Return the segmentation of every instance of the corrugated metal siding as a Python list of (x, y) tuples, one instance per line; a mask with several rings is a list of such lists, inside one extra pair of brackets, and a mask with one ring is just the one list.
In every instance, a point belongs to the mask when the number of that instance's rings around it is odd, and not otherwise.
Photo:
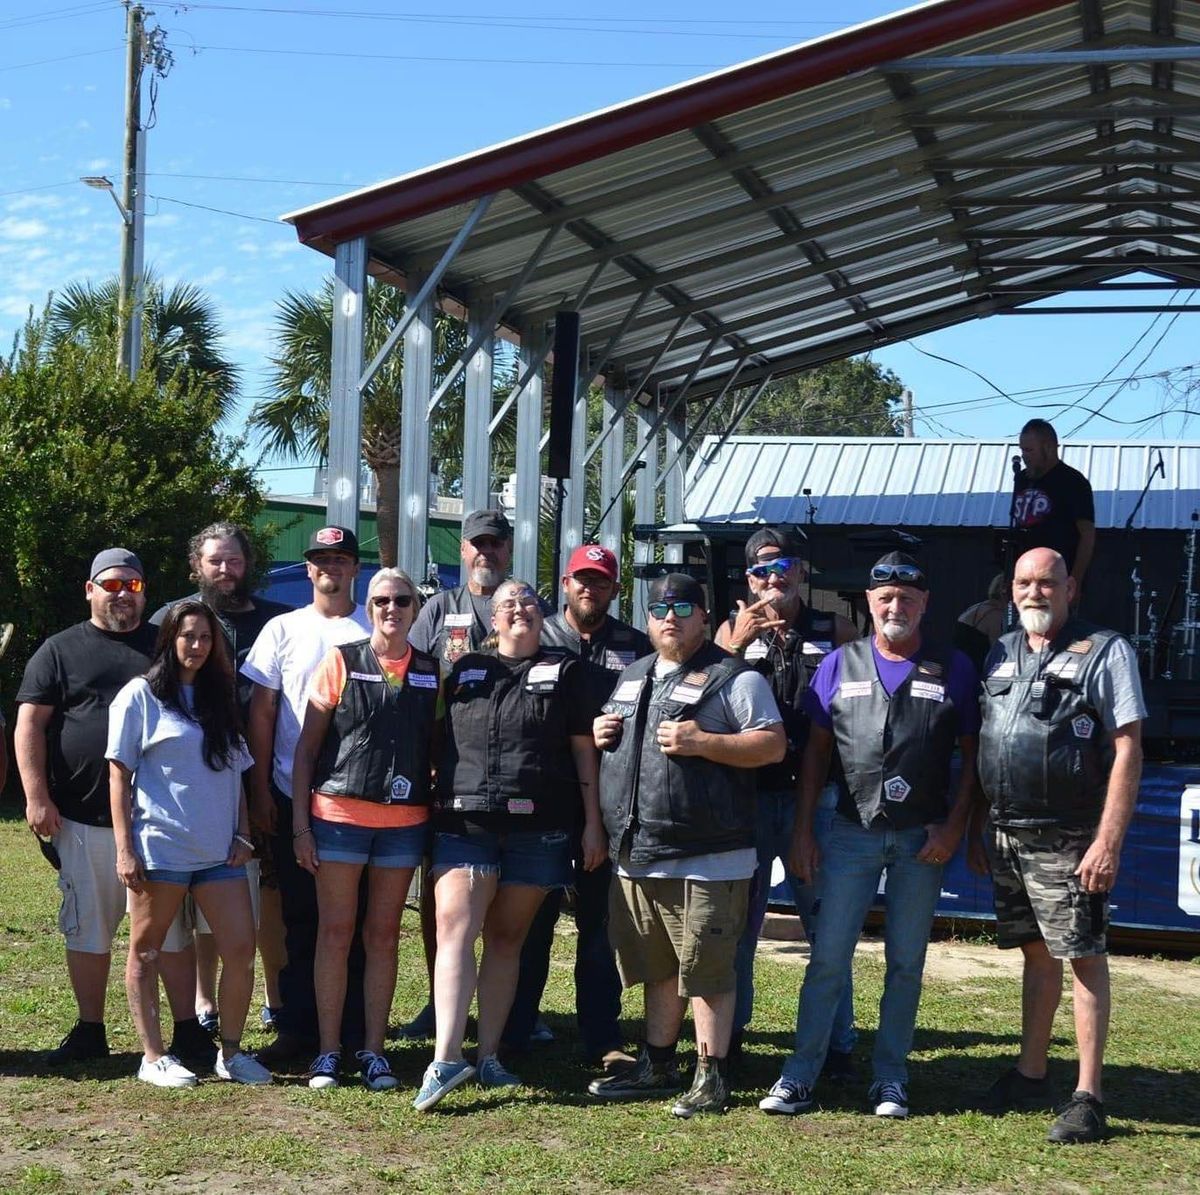
[[(1002, 527), (1007, 525), (1015, 443), (1002, 440), (958, 441), (932, 439), (731, 437), (716, 454), (717, 438), (707, 437), (689, 467), (685, 495), (685, 520), (710, 523), (805, 523), (809, 500), (802, 492), (808, 487), (821, 525), (937, 527)], [(1200, 443), (1094, 441), (1062, 446), (1062, 458), (1089, 477), (1095, 495), (1097, 527), (1122, 528), (1161, 452), (1166, 476), (1155, 478), (1133, 525), (1140, 529), (1179, 529), (1188, 527), (1193, 511), (1200, 510)]]

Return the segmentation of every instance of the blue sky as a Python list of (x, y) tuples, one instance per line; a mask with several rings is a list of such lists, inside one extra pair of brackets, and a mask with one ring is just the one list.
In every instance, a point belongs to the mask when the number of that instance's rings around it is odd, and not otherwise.
[[(149, 6), (175, 62), (158, 89), (148, 153), (147, 261), (164, 279), (196, 282), (214, 299), (224, 324), (226, 349), (243, 368), (243, 413), (263, 390), (275, 305), (285, 289), (315, 289), (329, 269), (329, 259), (301, 246), (278, 214), (897, 9), (885, 0), (754, 0), (752, 20), (717, 0), (581, 0), (573, 6), (539, 0), (484, 4), (477, 0), (231, 0)], [(120, 219), (109, 199), (77, 182), (82, 174), (119, 175), (123, 125), (124, 9), (116, 0), (0, 0), (0, 345), (6, 351), (28, 308), (71, 281), (110, 277), (119, 263)], [(1032, 405), (1082, 401), (1120, 419), (1136, 420), (1174, 406), (1176, 413), (1132, 426), (1093, 419), (1080, 436), (1176, 438), (1195, 430), (1179, 411), (1194, 359), (1191, 317), (1128, 316), (992, 318), (927, 336), (877, 355), (914, 390), (921, 435), (1009, 436), (1034, 412), (1055, 418), (1057, 407), (1023, 408), (998, 397), (985, 380), (919, 353), (918, 347), (971, 367), (1008, 394)], [(277, 493), (306, 490), (310, 472), (272, 469), (265, 477)], [(1071, 412), (1057, 420), (1068, 433), (1083, 416)], [(1084, 393), (1110, 371), (1112, 380)]]

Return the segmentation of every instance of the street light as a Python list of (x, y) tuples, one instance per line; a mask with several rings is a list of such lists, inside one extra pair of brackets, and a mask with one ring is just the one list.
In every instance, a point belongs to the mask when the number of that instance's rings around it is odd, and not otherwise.
[(107, 192), (117, 207), (124, 221), (127, 225), (132, 223), (132, 213), (128, 210), (115, 193), (114, 182), (105, 176), (81, 176), (79, 181), (91, 188)]

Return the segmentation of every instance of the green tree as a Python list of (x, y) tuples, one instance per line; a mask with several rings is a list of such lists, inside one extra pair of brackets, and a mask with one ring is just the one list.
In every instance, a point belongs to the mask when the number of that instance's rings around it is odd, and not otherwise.
[[(215, 307), (201, 289), (188, 283), (177, 283), (168, 290), (153, 274), (147, 274), (144, 290), (142, 369), (151, 372), (160, 388), (175, 378), (184, 390), (202, 386), (214, 395), (223, 414), (230, 408), (239, 388), (239, 370), (220, 350), (221, 330)], [(67, 342), (92, 348), (115, 367), (118, 323), (119, 283), (114, 277), (96, 286), (88, 282), (72, 284), (51, 300), (44, 338), (45, 348), (53, 349)]]
[[(902, 434), (898, 408), (905, 388), (897, 375), (869, 358), (852, 358), (830, 363), (768, 385), (736, 432), (743, 434), (791, 436), (897, 436)], [(725, 429), (745, 394), (728, 396), (714, 411), (706, 427), (711, 430)]]
[(5, 551), (0, 554), (0, 622), (13, 622), (18, 628), (4, 665), (6, 677), (18, 677), (31, 650), (42, 638), (87, 616), (82, 592), (89, 562), (98, 549), (119, 544), (136, 550), (146, 566), (150, 606), (189, 590), (186, 539), (197, 528), (221, 518), (251, 526), (264, 501), (251, 469), (240, 460), (241, 443), (216, 432), (222, 406), (212, 389), (187, 385), (181, 376), (161, 383), (147, 370), (132, 381), (113, 370), (110, 350), (51, 336), (48, 315), (28, 320), (9, 359), (0, 362), (0, 461), (4, 461), (0, 498), (0, 523), (5, 529)]
[[(287, 292), (279, 304), (276, 320), (277, 342), (271, 361), (270, 396), (254, 406), (249, 426), (262, 434), (263, 447), (292, 460), (327, 460), (332, 359), (333, 281), (328, 278), (318, 293)], [(362, 418), (362, 456), (376, 478), (380, 559), (386, 565), (395, 565), (397, 551), (403, 361), (403, 344), (397, 344), (364, 392)], [(442, 478), (444, 492), (454, 493), (461, 477), (465, 377), (461, 374), (440, 402), (431, 427), (431, 460)], [(395, 286), (370, 280), (367, 289), (364, 336), (364, 359), (371, 362), (404, 312), (407, 296)], [(438, 311), (435, 318), (434, 381), (444, 376), (466, 344), (465, 324)], [(494, 445), (502, 456), (514, 425), (513, 411), (497, 434)], [(513, 366), (502, 361), (498, 375), (511, 375)]]

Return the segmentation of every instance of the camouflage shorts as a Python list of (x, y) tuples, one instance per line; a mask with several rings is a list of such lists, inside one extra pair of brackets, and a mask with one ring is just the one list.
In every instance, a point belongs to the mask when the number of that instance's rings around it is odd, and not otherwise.
[(1075, 958), (1105, 954), (1109, 896), (1084, 892), (1074, 872), (1095, 837), (1093, 829), (1035, 828), (1004, 828), (989, 825), (986, 840), (991, 865), (999, 947), (1010, 948), (1043, 938), (1053, 958)]

